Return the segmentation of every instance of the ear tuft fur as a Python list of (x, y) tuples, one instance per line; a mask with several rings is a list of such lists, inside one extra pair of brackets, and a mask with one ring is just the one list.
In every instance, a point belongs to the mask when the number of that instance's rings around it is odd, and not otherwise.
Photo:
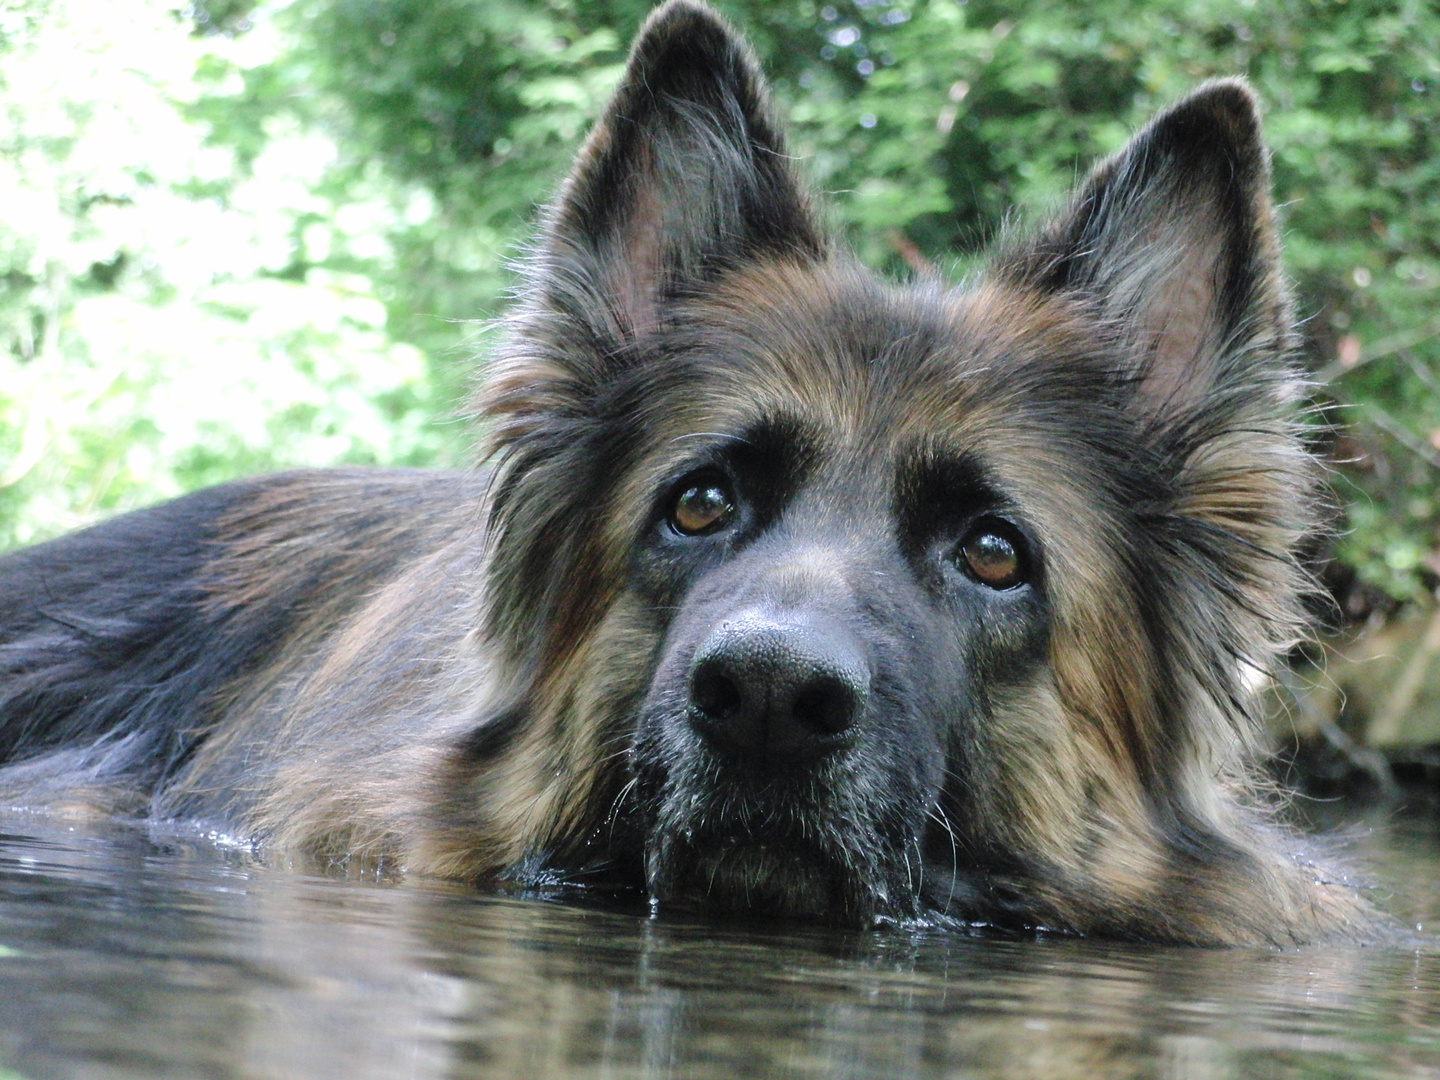
[[(616, 474), (624, 430), (597, 421), (597, 402), (656, 348), (679, 306), (726, 273), (763, 260), (815, 261), (825, 258), (828, 247), (793, 174), (780, 131), (770, 114), (765, 83), (747, 44), (710, 9), (695, 0), (672, 0), (651, 13), (633, 47), (620, 85), (594, 127), (549, 216), (528, 267), (524, 302), (509, 319), (508, 338), (489, 368), (476, 410), (488, 422), (486, 456), (497, 465), (491, 529), (497, 554), (492, 570), (496, 595), (519, 595), (521, 582), (555, 581), (556, 594), (491, 612), (497, 639), (534, 646), (565, 610), (577, 625), (595, 616), (603, 604), (601, 584), (578, 593), (590, 606), (566, 601), (577, 590), (548, 571), (557, 562), (573, 565)], [(580, 443), (596, 448), (579, 474), (570, 455)], [(505, 541), (512, 520), (528, 523), (525, 540)], [(569, 483), (538, 483), (551, 470), (564, 470)], [(580, 577), (599, 582), (602, 569), (590, 566)]]
[(1073, 204), (1008, 271), (1011, 279), (1033, 288), (1072, 295), (1100, 311), (1133, 361), (1142, 403), (1159, 416), (1181, 415), (1229, 384), (1248, 383), (1283, 358), (1291, 343), (1291, 307), (1279, 263), (1277, 233), (1269, 193), (1269, 166), (1254, 96), (1243, 80), (1229, 79), (1207, 83), (1155, 119), (1115, 156), (1095, 169)]
[(817, 258), (826, 246), (791, 171), (780, 130), (771, 116), (764, 79), (747, 45), (711, 9), (693, 0), (672, 0), (651, 14), (635, 43), (621, 85), (588, 140), (549, 220), (538, 283), (556, 307), (583, 311), (566, 294), (578, 287), (592, 294), (613, 319), (599, 330), (617, 344), (627, 344), (663, 326), (668, 304), (741, 262), (764, 256)]
[(1312, 523), (1317, 474), (1292, 417), (1300, 381), (1290, 361), (1293, 329), (1290, 299), (1281, 269), (1268, 162), (1255, 98), (1243, 80), (1229, 79), (1205, 84), (1153, 120), (1090, 175), (1070, 207), (1026, 248), (996, 268), (1003, 283), (1078, 308), (1112, 358), (1113, 372), (1154, 492), (1133, 506), (1136, 533), (1154, 541), (1154, 564), (1165, 567), (1164, 611), (1186, 613), (1165, 630), (1167, 682), (1157, 693), (1158, 775), (1172, 774), (1181, 793), (1186, 768), (1200, 778), (1193, 790), (1204, 793), (1220, 762), (1236, 760), (1237, 736), (1256, 730), (1247, 680), (1264, 671), (1299, 637), (1308, 579), (1295, 554)]

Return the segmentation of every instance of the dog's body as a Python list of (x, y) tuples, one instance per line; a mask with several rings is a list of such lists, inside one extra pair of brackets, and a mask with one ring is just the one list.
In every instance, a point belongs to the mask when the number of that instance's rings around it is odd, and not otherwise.
[(879, 285), (825, 240), (795, 181), (746, 50), (707, 10), (681, 0), (655, 13), (545, 227), (524, 296), (478, 402), (489, 440), (487, 474), (321, 471), (250, 480), (201, 493), (0, 559), (0, 798), (12, 806), (92, 805), (204, 820), (286, 851), (386, 860), (414, 871), (474, 878), (610, 875), (671, 904), (852, 922), (941, 916), (1188, 942), (1297, 942), (1365, 935), (1365, 906), (1272, 821), (1250, 773), (1258, 678), (1295, 639), (1303, 580), (1292, 551), (1309, 523), (1314, 468), (1291, 426), (1290, 325), (1254, 103), (1239, 83), (1211, 83), (1162, 116), (1092, 176), (1068, 212), (967, 290)]

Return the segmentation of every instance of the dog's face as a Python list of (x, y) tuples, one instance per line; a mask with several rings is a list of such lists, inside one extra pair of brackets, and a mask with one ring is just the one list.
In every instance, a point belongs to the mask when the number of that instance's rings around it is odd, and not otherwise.
[[(965, 757), (955, 751), (982, 719), (986, 693), (1023, 682), (1043, 665), (1046, 630), (1043, 554), (1030, 521), (978, 457), (939, 428), (928, 431), (897, 416), (854, 416), (848, 426), (819, 423), (793, 407), (696, 441), (673, 483), (663, 488), (637, 576), (649, 604), (673, 612), (642, 714), (634, 751), (642, 804), (650, 820), (647, 877), (660, 897), (807, 915), (913, 913), (925, 875), (925, 842), (947, 828), (940, 795)], [(850, 358), (860, 414), (874, 407), (862, 353)]]
[[(1077, 461), (1107, 453), (1073, 428), (1075, 383), (1053, 379), (1054, 326), (996, 356), (992, 327), (1001, 293), (914, 296), (881, 288), (852, 271), (773, 266), (739, 272), (692, 305), (665, 343), (673, 389), (647, 388), (664, 420), (647, 436), (640, 486), (652, 499), (639, 529), (629, 585), (663, 634), (635, 736), (636, 803), (647, 818), (647, 878), (658, 897), (702, 905), (843, 918), (910, 913), (953, 900), (955, 863), (977, 858), (973, 769), (1006, 701), (1049, 683), (1049, 550), (1066, 563), (1064, 517), (1087, 523), (1067, 532), (1092, 531), (1104, 509), (1077, 504)], [(1095, 355), (1084, 391), (1095, 408), (1115, 393), (1107, 356)], [(1095, 491), (1098, 505), (1114, 498), (1108, 476)]]
[(546, 843), (592, 851), (600, 834), (632, 847), (654, 897), (709, 908), (859, 921), (937, 910), (1093, 927), (1162, 918), (1206, 862), (1249, 858), (1232, 836), (1251, 668), (1264, 667), (1292, 631), (1297, 575), (1290, 549), (1304, 518), (1308, 463), (1286, 423), (1288, 306), (1278, 276), (1266, 161), (1249, 92), (1231, 82), (1206, 87), (1160, 118), (1093, 175), (1069, 211), (966, 288), (880, 285), (826, 243), (795, 181), (745, 48), (704, 8), (679, 0), (651, 17), (622, 84), (552, 212), (525, 303), (482, 398), (500, 465), (492, 518), (489, 634), (503, 646), (537, 730), (545, 730), (572, 788)]

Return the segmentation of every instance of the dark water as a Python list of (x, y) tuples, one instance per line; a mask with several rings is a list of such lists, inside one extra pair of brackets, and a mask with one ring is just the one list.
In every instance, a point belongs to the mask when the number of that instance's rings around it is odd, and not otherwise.
[(1244, 1077), (1440, 1077), (1440, 944), (1425, 944), (1430, 919), (1440, 927), (1440, 833), (1432, 816), (1370, 833), (1361, 844), (1376, 879), (1404, 888), (1388, 905), (1423, 937), (1384, 948), (1201, 951), (1059, 940), (1003, 941), (932, 935), (744, 929), (483, 895), (434, 882), (377, 883), (310, 876), (260, 864), (244, 853), (117, 828), (74, 827), (25, 816), (0, 817), (0, 1079), (64, 1077), (828, 1077)]

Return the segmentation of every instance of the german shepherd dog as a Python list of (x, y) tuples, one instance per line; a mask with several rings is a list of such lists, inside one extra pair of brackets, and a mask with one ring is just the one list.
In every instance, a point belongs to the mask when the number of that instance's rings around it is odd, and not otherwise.
[(1092, 174), (1056, 221), (1005, 249), (965, 288), (878, 283), (828, 237), (807, 203), (747, 46), (698, 0), (672, 0), (651, 15), (526, 264), (526, 284), (478, 397), (485, 468), (472, 474), (324, 469), (243, 480), (121, 517), (0, 561), (0, 804), (196, 820), (293, 856), (489, 882), (618, 882), (665, 908), (850, 924), (971, 922), (1186, 943), (1291, 943), (1364, 937), (1371, 922), (1362, 894), (1278, 822), (1256, 771), (1258, 688), (1301, 630), (1306, 579), (1294, 552), (1314, 516), (1316, 468), (1297, 430), (1291, 322), (1255, 102), (1242, 81), (1209, 82), (1162, 114)]

